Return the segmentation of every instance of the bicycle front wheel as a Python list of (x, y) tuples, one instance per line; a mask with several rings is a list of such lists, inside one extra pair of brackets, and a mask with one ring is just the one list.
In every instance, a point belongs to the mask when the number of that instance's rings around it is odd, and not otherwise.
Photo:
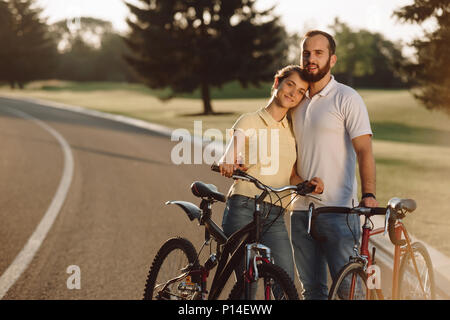
[(329, 293), (329, 300), (360, 300), (375, 299), (376, 297), (374, 290), (368, 290), (367, 285), (367, 275), (363, 268), (362, 264), (355, 262), (351, 262), (344, 266), (341, 270), (333, 283)]
[[(251, 298), (253, 300), (299, 300), (298, 292), (293, 282), (287, 273), (279, 266), (269, 263), (263, 263), (257, 266), (258, 270), (258, 280), (251, 284), (252, 291)], [(244, 299), (244, 293), (245, 287), (244, 280), (243, 278), (236, 282), (229, 296), (228, 300), (239, 300)]]
[(434, 276), (433, 268), (430, 256), (425, 246), (421, 242), (416, 242), (411, 245), (411, 251), (407, 251), (403, 257), (400, 264), (399, 275), (399, 281), (398, 285), (399, 291), (399, 299), (406, 300), (432, 300), (436, 299)]
[(165, 285), (168, 281), (177, 277), (183, 274), (182, 269), (190, 264), (195, 262), (197, 258), (196, 250), (189, 240), (182, 238), (172, 238), (165, 242), (158, 252), (154, 259), (147, 278), (144, 294), (144, 300), (188, 300), (193, 298), (198, 291), (197, 284), (192, 282), (189, 277), (183, 277), (167, 286)]

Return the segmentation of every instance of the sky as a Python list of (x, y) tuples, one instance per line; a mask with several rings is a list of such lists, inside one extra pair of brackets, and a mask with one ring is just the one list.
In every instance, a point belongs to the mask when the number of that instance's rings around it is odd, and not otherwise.
[[(308, 29), (320, 29), (326, 31), (332, 31), (329, 27), (333, 22), (336, 16), (351, 27), (357, 29), (367, 29), (373, 32), (380, 32), (388, 39), (395, 42), (399, 41), (404, 45), (423, 35), (422, 26), (427, 30), (432, 30), (434, 26), (433, 22), (429, 22), (420, 26), (407, 23), (402, 23), (392, 16), (393, 11), (403, 6), (411, 4), (414, 0), (279, 0), (257, 0), (257, 8), (264, 9), (276, 5), (275, 12), (281, 19), (289, 32), (296, 32), (302, 34)], [(44, 14), (50, 23), (66, 18), (81, 16), (89, 16), (111, 21), (118, 31), (127, 31), (127, 25), (125, 20), (129, 13), (128, 9), (125, 5), (123, 0), (37, 0), (38, 4), (44, 9)], [(405, 48), (404, 52), (407, 56), (412, 53), (411, 49)], [(140, 0), (126, 0), (130, 3), (139, 4)]]

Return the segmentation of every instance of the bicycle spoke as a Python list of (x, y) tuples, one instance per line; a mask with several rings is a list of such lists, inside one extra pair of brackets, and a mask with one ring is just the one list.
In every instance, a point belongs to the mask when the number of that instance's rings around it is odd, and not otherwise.
[[(298, 300), (298, 294), (294, 284), (285, 271), (278, 266), (271, 264), (262, 264), (258, 266), (259, 274), (259, 279), (250, 283), (250, 300)], [(244, 298), (245, 294), (244, 278), (235, 284), (229, 298), (233, 300), (239, 300)]]
[(167, 300), (192, 299), (196, 297), (198, 292), (198, 285), (192, 282), (188, 272), (183, 272), (188, 265), (193, 263), (197, 257), (195, 249), (191, 243), (187, 240), (182, 238), (174, 238), (167, 241), (159, 250), (153, 262), (148, 276), (144, 293), (144, 299), (158, 299)]
[(422, 299), (432, 299), (432, 281), (429, 268), (430, 268), (421, 250), (414, 249), (410, 255), (404, 257), (406, 259), (401, 280), (401, 286), (400, 299), (411, 299), (415, 300)]
[(333, 283), (332, 287), (330, 291), (329, 299), (336, 300), (364, 300), (368, 297), (368, 293), (366, 280), (367, 278), (365, 273), (360, 264), (354, 263), (350, 263), (343, 268)]

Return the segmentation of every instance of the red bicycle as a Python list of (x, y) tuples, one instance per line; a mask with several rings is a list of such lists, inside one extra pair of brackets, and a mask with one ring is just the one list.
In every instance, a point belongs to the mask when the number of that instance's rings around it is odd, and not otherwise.
[[(416, 208), (416, 202), (411, 199), (391, 198), (386, 208), (371, 208), (357, 207), (353, 208), (337, 207), (326, 207), (316, 208), (311, 204), (309, 210), (310, 224), (309, 231), (316, 239), (313, 223), (318, 214), (327, 213), (357, 214), (364, 217), (360, 249), (358, 251), (358, 242), (355, 238), (354, 255), (349, 257), (349, 263), (344, 266), (333, 281), (329, 294), (329, 300), (363, 300), (384, 299), (385, 297), (381, 288), (380, 269), (376, 267), (375, 258), (376, 248), (374, 247), (371, 255), (369, 251), (369, 238), (382, 233), (388, 233), (391, 241), (395, 247), (394, 252), (392, 287), (392, 299), (397, 300), (411, 299), (416, 300), (428, 300), (436, 298), (433, 266), (428, 252), (425, 246), (419, 242), (412, 243), (405, 226), (402, 221), (407, 212), (412, 213)], [(385, 215), (385, 223), (384, 227), (374, 229), (373, 224), (370, 217), (376, 215)]]

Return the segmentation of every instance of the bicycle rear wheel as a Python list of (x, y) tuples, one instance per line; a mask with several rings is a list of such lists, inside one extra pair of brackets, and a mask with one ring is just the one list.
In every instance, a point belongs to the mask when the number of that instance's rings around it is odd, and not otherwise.
[[(399, 287), (399, 299), (406, 300), (434, 300), (436, 297), (433, 268), (430, 256), (425, 246), (421, 242), (414, 242), (411, 246), (412, 251), (406, 252), (400, 263), (398, 289)], [(417, 269), (416, 269), (412, 257), (413, 254)]]
[(328, 300), (361, 300), (374, 299), (376, 298), (376, 294), (374, 290), (368, 290), (367, 285), (367, 275), (363, 268), (362, 264), (355, 262), (350, 262), (342, 268), (332, 285), (330, 290)]
[[(256, 290), (252, 294), (253, 300), (299, 300), (298, 292), (293, 282), (287, 273), (279, 266), (269, 263), (263, 263), (257, 266), (259, 276), (257, 282), (252, 284), (252, 290)], [(244, 280), (242, 277), (234, 286), (229, 296), (228, 300), (239, 300), (244, 299)]]
[(194, 297), (197, 291), (196, 283), (193, 283), (190, 278), (183, 277), (171, 284), (165, 290), (161, 290), (170, 279), (174, 279), (182, 274), (182, 269), (190, 264), (195, 262), (197, 258), (196, 250), (189, 240), (182, 238), (173, 238), (166, 241), (160, 249), (154, 259), (147, 278), (144, 294), (144, 300), (188, 300)]

